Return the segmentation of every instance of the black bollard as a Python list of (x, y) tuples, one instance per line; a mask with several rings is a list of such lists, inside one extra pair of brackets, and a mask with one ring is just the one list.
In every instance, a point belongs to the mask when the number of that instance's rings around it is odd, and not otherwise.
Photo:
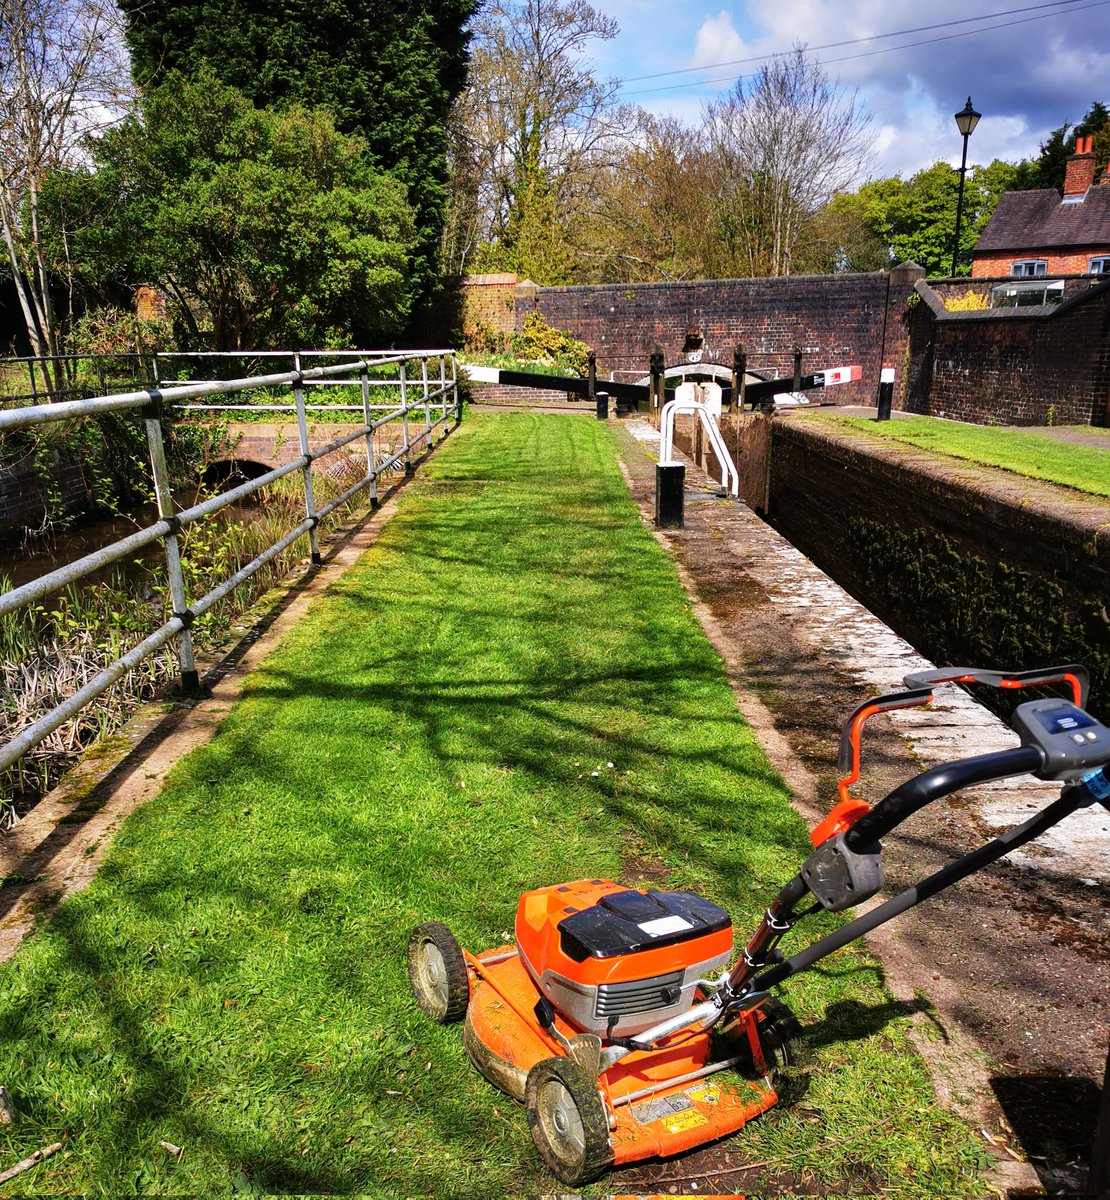
[(658, 463), (656, 467), (656, 500), (655, 523), (659, 528), (684, 527), (684, 489), (685, 463)]
[(894, 368), (884, 368), (881, 370), (876, 421), (885, 421), (890, 419), (892, 406), (894, 383)]
[(598, 420), (607, 420), (609, 416), (609, 393), (602, 391), (596, 392), (596, 415)]

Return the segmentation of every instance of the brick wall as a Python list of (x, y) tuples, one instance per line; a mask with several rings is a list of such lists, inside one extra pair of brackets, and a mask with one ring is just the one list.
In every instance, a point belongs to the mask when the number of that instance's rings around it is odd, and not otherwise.
[(1031, 425), (1052, 423), (1110, 425), (1110, 280), (1096, 285), (1089, 279), (1074, 281), (1071, 297), (1059, 305), (1042, 308), (989, 310), (981, 312), (947, 312), (936, 289), (923, 283), (916, 286), (921, 300), (909, 313), (903, 407), (908, 411), (983, 423)]
[(1107, 720), (1110, 712), (1110, 627), (1103, 606), (1110, 591), (1110, 542), (1099, 506), (1081, 503), (1032, 504), (1024, 481), (1001, 482), (996, 474), (929, 463), (911, 449), (870, 445), (812, 419), (776, 417), (772, 423), (769, 515), (771, 523), (815, 563), (922, 652), (939, 663), (1015, 669), (1081, 662), (1093, 670), (1092, 696)]
[(79, 514), (93, 509), (90, 481), (87, 479), (82, 460), (59, 455), (45, 475), (32, 460), (27, 459), (0, 467), (0, 538), (14, 536), (26, 527), (37, 527), (48, 513)]
[[(619, 380), (645, 373), (653, 345), (661, 345), (667, 366), (689, 359), (731, 366), (735, 344), (744, 342), (751, 369), (784, 377), (792, 373), (794, 347), (804, 350), (803, 372), (858, 362), (863, 368), (863, 382), (831, 389), (826, 398), (839, 403), (874, 403), (880, 366), (898, 364), (902, 358), (904, 334), (899, 315), (910, 288), (893, 273), (876, 273), (668, 283), (539, 288), (531, 305), (518, 297), (515, 313), (518, 327), (532, 306), (552, 325), (569, 331), (597, 352), (599, 377), (615, 371)], [(687, 348), (697, 343), (697, 358), (691, 359)]]
[(514, 295), (519, 279), (515, 274), (479, 274), (467, 276), (463, 282), (463, 301), (462, 310), (464, 343), (467, 347), (480, 350), (493, 349), (489, 344), (491, 337), (511, 335), (515, 329)]
[(576, 407), (585, 412), (594, 412), (588, 402), (579, 397), (566, 393), (545, 389), (495, 384), (472, 384), (468, 385), (471, 402), (480, 405), (534, 407)]

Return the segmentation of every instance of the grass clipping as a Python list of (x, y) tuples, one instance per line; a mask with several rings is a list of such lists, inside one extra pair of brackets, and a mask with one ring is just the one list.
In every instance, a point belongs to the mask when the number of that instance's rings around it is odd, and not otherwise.
[[(118, 1190), (209, 1194), (228, 1190), (454, 1196), (531, 1195), (552, 1189), (531, 1147), (524, 1113), (468, 1068), (457, 1029), (432, 1027), (408, 997), (403, 948), (413, 923), (440, 918), (474, 951), (508, 938), (518, 892), (556, 880), (622, 875), (622, 853), (664, 862), (673, 887), (698, 889), (731, 911), (742, 937), (806, 854), (808, 840), (783, 788), (737, 711), (721, 664), (697, 626), (671, 564), (643, 527), (619, 474), (608, 429), (586, 419), (517, 415), (471, 420), (437, 455), (361, 564), (328, 592), (262, 667), (214, 740), (179, 766), (163, 793), (128, 821), (93, 887), (69, 901), (0, 974), (0, 1070), (24, 1117), (0, 1133), (0, 1162), (24, 1156), (56, 1128), (71, 1134), (63, 1165), (37, 1168), (40, 1192)], [(787, 996), (810, 1033), (819, 1064), (804, 1110), (776, 1109), (734, 1139), (732, 1149), (756, 1163), (788, 1162), (788, 1178), (767, 1172), (765, 1187), (922, 1197), (981, 1195), (974, 1134), (938, 1106), (875, 964), (851, 950), (796, 981)]]

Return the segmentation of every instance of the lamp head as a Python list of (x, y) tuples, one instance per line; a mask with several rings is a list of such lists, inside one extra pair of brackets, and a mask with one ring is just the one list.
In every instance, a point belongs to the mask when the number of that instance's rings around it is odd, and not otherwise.
[(955, 114), (955, 118), (959, 131), (964, 137), (968, 137), (974, 130), (981, 117), (980, 113), (973, 108), (970, 95), (963, 109)]

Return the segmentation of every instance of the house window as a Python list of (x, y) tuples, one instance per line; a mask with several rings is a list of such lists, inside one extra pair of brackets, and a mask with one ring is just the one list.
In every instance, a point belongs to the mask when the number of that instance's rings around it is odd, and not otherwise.
[(1014, 277), (1033, 277), (1046, 275), (1047, 267), (1047, 260), (1019, 260), (1012, 263), (1010, 275)]
[(1105, 274), (1110, 275), (1110, 255), (1091, 257), (1089, 264), (1089, 273), (1094, 274)]

